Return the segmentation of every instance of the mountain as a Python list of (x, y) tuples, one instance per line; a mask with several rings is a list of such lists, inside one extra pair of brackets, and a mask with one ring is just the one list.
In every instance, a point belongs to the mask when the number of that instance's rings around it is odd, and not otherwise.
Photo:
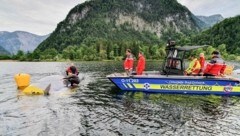
[(34, 50), (42, 41), (46, 39), (49, 35), (41, 36), (30, 33), (29, 32), (19, 31), (12, 32), (0, 31), (0, 46), (6, 50), (11, 54), (15, 54), (20, 50), (24, 51), (25, 52), (30, 52)]
[(144, 43), (151, 44), (155, 43), (159, 44), (160, 40), (166, 41), (169, 37), (173, 38), (180, 37), (180, 35), (187, 35), (193, 32), (199, 31), (200, 29), (193, 14), (184, 6), (178, 3), (177, 0), (92, 0), (76, 6), (70, 11), (65, 19), (57, 25), (57, 27), (53, 33), (43, 42), (36, 48), (41, 51), (47, 49), (54, 48), (61, 52), (61, 51), (70, 45), (82, 46), (80, 44), (92, 43), (97, 41), (100, 39), (104, 39), (115, 42), (140, 41)]
[(223, 15), (217, 14), (216, 15), (206, 16), (196, 16), (197, 18), (201, 20), (201, 21), (205, 23), (206, 24), (201, 27), (203, 28), (210, 28), (211, 27), (217, 23), (221, 22), (221, 21), (225, 19), (221, 16)]
[(10, 55), (10, 53), (2, 47), (0, 45), (0, 56), (3, 55)]
[(222, 44), (225, 44), (228, 52), (231, 53), (240, 55), (240, 16), (238, 16), (234, 17), (225, 19), (219, 23), (215, 25), (209, 29), (205, 31), (204, 31), (198, 35), (193, 37), (193, 42), (199, 44), (205, 44), (212, 45), (215, 47), (217, 47)]

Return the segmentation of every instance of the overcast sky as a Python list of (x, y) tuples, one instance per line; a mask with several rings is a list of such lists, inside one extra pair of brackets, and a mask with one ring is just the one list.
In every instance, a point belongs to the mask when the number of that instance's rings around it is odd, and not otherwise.
[(185, 5), (190, 11), (196, 15), (203, 15), (207, 16), (215, 14), (220, 14), (225, 18), (229, 17), (233, 17), (237, 15), (240, 15), (240, 0), (176, 0), (183, 5)]
[[(10, 32), (18, 30), (27, 31), (36, 34), (43, 35), (51, 33), (56, 27), (59, 22), (63, 20), (71, 9), (78, 4), (82, 3), (87, 0), (0, 0), (0, 31), (10, 31)], [(205, 15), (207, 16), (215, 14), (220, 14), (224, 17), (231, 17), (240, 14), (240, 0), (177, 0), (182, 4), (189, 8), (195, 15)]]

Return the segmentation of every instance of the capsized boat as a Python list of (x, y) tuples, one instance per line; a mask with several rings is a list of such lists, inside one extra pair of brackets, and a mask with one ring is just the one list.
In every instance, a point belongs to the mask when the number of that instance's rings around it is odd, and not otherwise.
[[(65, 78), (64, 76), (59, 75), (55, 75), (47, 76), (41, 79), (34, 83), (30, 84), (30, 80), (31, 76), (29, 74), (23, 73), (19, 73), (14, 76), (16, 83), (17, 87), (21, 94), (30, 95), (47, 95), (60, 92), (65, 92), (73, 89), (79, 87), (75, 85), (80, 83), (79, 77), (73, 77), (73, 76)], [(66, 88), (66, 82), (70, 84), (72, 84), (73, 85), (69, 87), (67, 86)], [(83, 79), (84, 78), (80, 79), (83, 80)], [(64, 84), (63, 82), (64, 80)]]
[(240, 84), (239, 79), (235, 78), (231, 76), (218, 77), (208, 76), (185, 76), (184, 74), (185, 66), (184, 59), (187, 53), (196, 49), (205, 47), (207, 46), (192, 46), (176, 47), (173, 43), (173, 45), (169, 44), (166, 48), (167, 55), (164, 61), (163, 66), (161, 71), (147, 71), (140, 75), (129, 75), (129, 76), (124, 73), (114, 73), (106, 76), (107, 78), (119, 88), (125, 91), (140, 91), (154, 93), (165, 93), (184, 94), (188, 94), (207, 95), (211, 94), (220, 95), (240, 95)]

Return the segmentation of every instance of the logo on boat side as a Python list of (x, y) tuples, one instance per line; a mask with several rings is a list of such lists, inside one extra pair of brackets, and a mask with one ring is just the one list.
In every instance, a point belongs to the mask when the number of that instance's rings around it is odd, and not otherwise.
[(150, 88), (150, 84), (148, 83), (144, 83), (144, 88), (145, 90), (149, 90)]
[(228, 93), (232, 91), (233, 87), (230, 85), (224, 87), (224, 92)]
[(186, 81), (188, 80), (184, 81), (186, 80), (181, 81), (183, 80), (179, 81), (173, 81), (169, 80), (171, 81), (164, 81), (168, 84), (180, 84), (193, 85), (206, 85), (206, 83), (202, 81)]

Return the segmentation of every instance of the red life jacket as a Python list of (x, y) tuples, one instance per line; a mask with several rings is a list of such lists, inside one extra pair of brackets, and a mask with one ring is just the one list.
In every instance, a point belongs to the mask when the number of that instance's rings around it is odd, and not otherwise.
[(128, 55), (130, 56), (127, 56), (124, 62), (124, 68), (125, 70), (129, 70), (133, 69), (133, 64), (134, 60), (132, 55)]
[(205, 62), (205, 58), (204, 57), (200, 57), (199, 61), (201, 66), (202, 71), (204, 68)]
[(221, 58), (217, 57), (215, 57), (209, 62), (211, 63), (208, 63), (204, 72), (204, 74), (208, 74), (212, 75), (217, 76), (221, 74), (224, 74), (224, 69), (225, 71), (226, 66), (224, 62)]
[(139, 58), (138, 63), (136, 68), (137, 74), (137, 75), (141, 75), (142, 73), (145, 69), (145, 59), (143, 55), (140, 55)]
[(79, 73), (76, 67), (75, 66), (71, 66), (69, 67), (68, 67), (66, 71), (67, 75), (69, 74), (67, 73), (70, 73), (78, 75)]

